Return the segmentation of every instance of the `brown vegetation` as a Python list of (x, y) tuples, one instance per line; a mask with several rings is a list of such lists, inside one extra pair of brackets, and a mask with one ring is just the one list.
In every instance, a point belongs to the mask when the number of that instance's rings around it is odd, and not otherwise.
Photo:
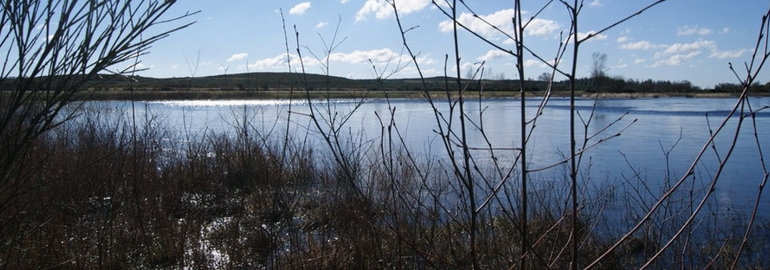
[[(72, 36), (54, 35), (49, 43), (32, 36), (5, 34), (3, 41), (18, 45), (20, 59), (5, 61), (2, 71), (3, 96), (0, 117), (0, 269), (93, 268), (193, 268), (432, 269), (591, 268), (736, 268), (769, 267), (767, 224), (756, 207), (749, 216), (730, 221), (701, 209), (708, 203), (720, 175), (708, 176), (701, 192), (678, 188), (685, 183), (694, 183), (696, 166), (724, 166), (730, 159), (735, 142), (719, 153), (712, 138), (724, 130), (729, 117), (711, 131), (713, 135), (681, 178), (667, 175), (664, 190), (652, 190), (639, 173), (627, 181), (636, 194), (626, 198), (630, 227), (604, 231), (596, 228), (613, 228), (614, 217), (603, 212), (614, 190), (588, 191), (580, 174), (591, 167), (583, 162), (583, 154), (593, 146), (620, 136), (629, 125), (622, 117), (589, 134), (593, 113), (579, 116), (573, 101), (582, 94), (574, 60), (569, 67), (552, 66), (551, 79), (557, 72), (569, 78), (563, 82), (515, 81), (519, 96), (521, 134), (516, 148), (498, 148), (487, 141), (470, 143), (465, 134), (474, 130), (484, 135), (483, 112), (467, 112), (463, 102), (483, 95), (484, 80), (464, 81), (460, 75), (428, 78), (408, 82), (430, 103), (445, 156), (420, 158), (405, 146), (399, 124), (393, 119), (397, 108), (388, 106), (389, 115), (376, 115), (382, 129), (377, 141), (359, 141), (346, 123), (371, 93), (390, 89), (379, 79), (354, 100), (351, 111), (340, 111), (330, 102), (309, 102), (316, 97), (330, 98), (350, 93), (346, 80), (328, 77), (318, 86), (303, 72), (288, 80), (289, 98), (295, 98), (300, 88), (310, 111), (301, 114), (288, 107), (287, 124), (301, 117), (309, 124), (302, 130), (266, 131), (249, 123), (251, 116), (234, 114), (233, 131), (221, 133), (181, 131), (164, 128), (163, 115), (137, 115), (136, 109), (126, 112), (77, 102), (104, 69), (142, 54), (150, 44), (185, 26), (145, 38), (140, 33), (160, 22), (159, 18), (174, 1), (142, 1), (139, 8), (110, 1), (58, 7), (84, 11), (62, 21), (83, 22), (82, 27), (50, 26)], [(541, 168), (530, 168), (528, 141), (551, 96), (560, 88), (569, 91), (571, 147), (564, 160)], [(767, 108), (753, 109), (746, 98), (760, 69), (768, 58), (767, 39), (760, 35), (733, 111), (740, 115), (735, 133), (754, 122), (754, 137), (761, 148), (753, 115)], [(43, 30), (20, 21), (50, 20), (53, 13), (40, 11), (41, 1), (19, 1), (3, 10), (2, 24), (18, 27), (16, 34)], [(555, 182), (532, 180), (534, 170), (562, 170), (565, 178)], [(449, 6), (434, 6), (455, 23), (454, 42), (458, 44), (457, 0)], [(497, 47), (516, 57), (519, 74), (523, 75), (524, 43), (512, 36), (517, 52)], [(529, 93), (544, 90), (541, 103), (530, 119), (526, 113)], [(558, 1), (571, 12), (575, 37), (581, 2)], [(525, 31), (520, 1), (516, 1), (515, 36), (522, 37)], [(127, 91), (133, 100), (139, 85), (126, 70), (113, 77), (130, 81)], [(96, 23), (114, 19), (117, 33), (94, 33)], [(417, 65), (417, 58), (408, 45), (395, 2), (391, 1), (407, 51)], [(717, 165), (700, 160), (709, 145), (720, 157)], [(761, 150), (758, 158), (765, 172), (755, 200), (760, 201), (768, 176)], [(26, 50), (54, 52), (50, 57), (27, 57)], [(621, 21), (628, 20), (665, 1), (658, 0)], [(502, 152), (511, 153), (515, 162), (503, 164), (498, 158)], [(333, 40), (323, 48), (328, 56), (338, 44)], [(556, 59), (563, 57), (570, 47), (560, 46)], [(259, 89), (244, 85), (242, 92), (253, 94)], [(587, 38), (570, 44), (574, 53)], [(99, 37), (116, 35), (118, 45)], [(186, 79), (183, 86), (206, 88)], [(455, 46), (454, 59), (459, 67), (459, 46)], [(760, 33), (764, 33), (769, 14), (765, 16)], [(687, 192), (689, 201), (676, 196)], [(471, 147), (485, 142), (488, 147)]]
[[(469, 268), (467, 224), (453, 216), (442, 207), (463, 207), (462, 196), (435, 160), (415, 165), (403, 151), (367, 155), (350, 165), (369, 168), (356, 178), (355, 188), (346, 184), (340, 168), (311, 147), (293, 140), (284, 145), (280, 137), (266, 138), (248, 127), (236, 127), (227, 134), (204, 134), (186, 143), (179, 132), (156, 128), (164, 123), (156, 116), (143, 117), (135, 131), (129, 119), (115, 120), (108, 108), (96, 108), (74, 121), (35, 141), (26, 161), (40, 166), (23, 168), (34, 177), (28, 184), (45, 186), (22, 196), (2, 218), (3, 225), (0, 266), (10, 269), (75, 268), (270, 268), (274, 269), (317, 268), (355, 269), (398, 268), (464, 269)], [(566, 189), (550, 186), (551, 192), (534, 196), (533, 202), (544, 202), (532, 212), (528, 232), (538, 259), (554, 268), (569, 264), (569, 258), (561, 255), (572, 236), (568, 220), (553, 204)], [(477, 251), (483, 269), (500, 269), (514, 266), (518, 258), (520, 235), (518, 214), (485, 210), (479, 217)], [(635, 265), (635, 259), (660, 245), (655, 238), (635, 238), (602, 262), (602, 268), (625, 268)], [(581, 263), (586, 263), (607, 248), (608, 242), (592, 227), (602, 219), (594, 214), (580, 217)], [(647, 230), (646, 235), (661, 235), (672, 223), (661, 220)], [(693, 249), (711, 247), (711, 238), (690, 241)], [(767, 239), (755, 239), (752, 254), (764, 252)], [(690, 258), (695, 265), (705, 265), (711, 258), (703, 257)], [(731, 252), (738, 243), (730, 242), (719, 252)], [(759, 260), (746, 265), (767, 265), (767, 261)]]

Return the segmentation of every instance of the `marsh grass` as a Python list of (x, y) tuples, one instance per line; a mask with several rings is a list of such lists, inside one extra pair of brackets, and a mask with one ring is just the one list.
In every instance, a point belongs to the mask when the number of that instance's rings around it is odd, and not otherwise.
[[(357, 269), (398, 268), (464, 269), (473, 265), (469, 255), (468, 221), (450, 213), (464, 208), (461, 189), (452, 185), (450, 178), (438, 159), (425, 157), (417, 161), (406, 149), (395, 147), (388, 151), (379, 150), (356, 154), (359, 170), (357, 186), (364, 196), (351, 196), (344, 175), (301, 141), (292, 140), (284, 157), (280, 140), (263, 138), (253, 129), (247, 137), (241, 127), (228, 134), (206, 133), (195, 140), (184, 140), (179, 131), (165, 129), (162, 117), (149, 115), (141, 117), (136, 144), (131, 141), (129, 119), (109, 116), (126, 114), (107, 108), (95, 108), (37, 141), (27, 159), (35, 161), (33, 185), (45, 182), (49, 184), (23, 196), (10, 212), (17, 214), (2, 217), (8, 226), (3, 228), (2, 267), (10, 269), (69, 268), (271, 268), (275, 269), (316, 268)], [(585, 263), (611, 244), (595, 228), (602, 211), (583, 211), (578, 235), (574, 236), (561, 202), (568, 189), (555, 186), (543, 186), (554, 192), (533, 193), (528, 234), (538, 258), (550, 268), (559, 268), (570, 263), (562, 254), (573, 236), (582, 239)], [(486, 210), (479, 213), (477, 248), (481, 268), (490, 269), (510, 268), (516, 264), (520, 250), (519, 220), (514, 212)], [(697, 267), (726, 265), (739, 243), (737, 236), (723, 231), (715, 231), (691, 240), (685, 257), (677, 260), (678, 252), (669, 253), (671, 262)], [(613, 269), (633, 266), (659, 245), (662, 234), (671, 233), (666, 217), (655, 218), (661, 222), (653, 223), (602, 263), (600, 268)], [(755, 255), (767, 251), (768, 235), (757, 235), (749, 245), (744, 266), (767, 266), (768, 262)], [(597, 199), (592, 205), (601, 209), (602, 202)]]

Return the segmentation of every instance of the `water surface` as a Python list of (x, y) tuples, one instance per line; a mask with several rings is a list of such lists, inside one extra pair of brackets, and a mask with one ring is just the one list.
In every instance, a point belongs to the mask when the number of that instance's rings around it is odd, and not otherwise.
[[(746, 215), (752, 208), (764, 173), (759, 151), (770, 152), (770, 109), (745, 117), (741, 129), (737, 128), (741, 114), (729, 114), (736, 103), (736, 99), (722, 98), (651, 98), (647, 99), (581, 99), (576, 101), (578, 146), (592, 146), (583, 156), (580, 168), (582, 185), (593, 188), (618, 187), (612, 196), (656, 196), (682, 176), (705, 145), (705, 153), (685, 191), (704, 192), (736, 139), (730, 160), (723, 168), (709, 210)], [(458, 109), (450, 110), (446, 100), (437, 100), (437, 111), (423, 99), (373, 100), (360, 101), (342, 99), (312, 102), (322, 130), (339, 130), (341, 136), (369, 149), (377, 146), (383, 136), (394, 135), (394, 128), (389, 135), (387, 127), (395, 123), (409, 150), (425, 158), (446, 158), (446, 152), (438, 131), (448, 129), (447, 122), (452, 120), (452, 130), (459, 131)], [(177, 132), (199, 138), (206, 132), (227, 133), (245, 125), (262, 136), (280, 138), (288, 129), (290, 138), (305, 140), (319, 150), (324, 148), (318, 129), (309, 116), (311, 105), (302, 101), (274, 100), (233, 100), (229, 101), (159, 101), (135, 103), (136, 116), (163, 115), (163, 123)], [(520, 146), (520, 101), (515, 99), (468, 100), (465, 104), (468, 130), (466, 136), (471, 147), (482, 149), (492, 145), (499, 164), (506, 169), (519, 165), (513, 162)], [(535, 123), (528, 147), (529, 169), (550, 168), (532, 174), (531, 181), (552, 182), (567, 186), (565, 166), (549, 167), (563, 160), (569, 151), (570, 125), (569, 99), (557, 98), (550, 100)], [(540, 104), (540, 99), (530, 99), (526, 105), (527, 121), (532, 120)], [(480, 165), (493, 167), (489, 151), (478, 150), (474, 152)], [(751, 98), (749, 105), (755, 110), (770, 105), (770, 98)], [(126, 102), (103, 102), (104, 106), (115, 107), (129, 113), (132, 104)], [(727, 124), (711, 145), (706, 145), (712, 133), (727, 118)], [(766, 197), (761, 200), (762, 214), (770, 213), (770, 200)], [(650, 189), (642, 195), (633, 186)], [(627, 205), (614, 204), (615, 210), (622, 211)], [(591, 139), (584, 142), (585, 134)], [(435, 112), (441, 113), (438, 121)]]

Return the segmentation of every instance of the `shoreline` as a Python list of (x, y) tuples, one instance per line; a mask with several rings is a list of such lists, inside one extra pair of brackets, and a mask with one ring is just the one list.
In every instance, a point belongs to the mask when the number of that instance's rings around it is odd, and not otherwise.
[[(188, 90), (186, 91), (88, 91), (79, 97), (80, 100), (100, 101), (113, 100), (117, 101), (124, 100), (216, 100), (251, 99), (300, 99), (349, 98), (424, 98), (424, 91), (365, 91), (357, 90), (313, 91), (309, 92), (299, 91), (271, 91), (244, 92), (240, 91), (204, 90)], [(676, 97), (691, 98), (737, 98), (741, 93), (724, 92), (696, 93), (689, 92), (685, 93), (597, 93), (577, 92), (575, 97), (584, 98), (615, 99), (660, 98), (672, 98)], [(477, 92), (465, 94), (467, 98), (516, 98), (520, 96), (520, 92), (487, 91), (480, 94)], [(430, 91), (431, 98), (447, 98), (447, 93), (442, 91)], [(551, 97), (569, 97), (569, 92), (552, 92)], [(527, 92), (527, 97), (542, 97), (545, 92)], [(768, 92), (753, 92), (751, 96), (763, 97), (770, 96)], [(453, 93), (453, 97), (458, 96)]]

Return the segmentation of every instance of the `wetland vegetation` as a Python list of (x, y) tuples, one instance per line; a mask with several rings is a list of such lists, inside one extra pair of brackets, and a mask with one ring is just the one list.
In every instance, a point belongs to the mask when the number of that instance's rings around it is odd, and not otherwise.
[[(185, 28), (194, 12), (173, 18), (164, 13), (177, 1), (50, 1), (21, 0), (4, 2), (0, 47), (9, 58), (2, 62), (0, 110), (0, 263), (2, 269), (182, 268), (333, 269), (493, 269), (770, 268), (770, 238), (763, 189), (768, 179), (768, 167), (763, 154), (768, 139), (760, 124), (770, 105), (755, 104), (752, 97), (767, 92), (768, 85), (755, 81), (770, 53), (766, 36), (768, 15), (763, 17), (753, 54), (739, 84), (722, 84), (711, 90), (694, 87), (688, 82), (638, 81), (607, 77), (600, 72), (587, 79), (576, 78), (576, 62), (565, 58), (593, 35), (560, 44), (553, 63), (532, 53), (521, 39), (527, 27), (519, 0), (514, 1), (514, 28), (508, 50), (488, 40), (482, 41), (515, 57), (517, 74), (524, 74), (524, 57), (535, 57), (553, 68), (547, 79), (558, 73), (567, 80), (486, 80), (481, 66), (464, 79), (459, 71), (439, 78), (353, 80), (304, 72), (268, 74), (243, 74), (197, 78), (157, 79), (136, 77), (134, 67), (105, 74), (118, 63), (137, 61), (151, 45)], [(725, 92), (736, 101), (716, 115), (705, 115), (709, 135), (683, 166), (665, 172), (661, 186), (652, 186), (638, 166), (626, 159), (631, 175), (610, 176), (628, 183), (620, 190), (599, 189), (590, 174), (595, 162), (587, 153), (608, 141), (620, 140), (636, 121), (623, 112), (613, 119), (596, 117), (596, 105), (577, 107), (575, 101), (583, 95), (658, 95)], [(234, 108), (227, 120), (230, 131), (168, 127), (167, 116), (142, 109), (140, 99), (239, 98), (274, 98), (277, 93), (289, 95), (284, 120), (257, 126), (258, 115)], [(725, 216), (707, 209), (720, 206), (715, 190), (730, 164), (747, 160), (760, 172), (745, 180), (754, 206), (745, 214)], [(418, 93), (430, 114), (430, 127), (442, 155), (426, 155), (430, 150), (405, 144), (408, 123), (398, 120), (403, 113), (389, 102), (400, 93)], [(535, 149), (535, 130), (549, 119), (542, 116), (554, 109), (552, 97), (564, 95), (562, 127), (566, 149)], [(351, 123), (369, 97), (381, 97), (384, 113), (376, 113), (377, 137), (363, 138)], [(489, 122), (481, 96), (498, 94), (519, 97), (506, 100), (520, 112), (507, 123)], [(455, 14), (466, 4), (455, 1), (434, 7), (453, 22), (455, 45), (463, 28)], [(569, 36), (576, 36), (583, 0), (545, 2), (566, 8), (572, 20)], [(397, 1), (390, 1), (404, 42), (404, 51), (419, 71), (419, 59), (409, 46), (409, 31), (401, 23)], [(496, 126), (514, 126), (509, 145), (494, 144), (488, 136)], [(126, 108), (95, 106), (91, 99), (131, 100)], [(301, 53), (302, 36), (286, 33), (286, 50)], [(664, 3), (659, 0), (606, 27), (601, 33)], [(751, 154), (737, 161), (736, 146), (746, 144)], [(561, 158), (542, 165), (536, 158), (546, 152)], [(669, 164), (673, 147), (660, 144), (662, 158)], [(605, 211), (610, 204), (625, 205), (622, 215)], [(459, 64), (462, 53), (457, 45), (449, 60)], [(611, 201), (615, 191), (626, 193), (624, 202)], [(327, 58), (336, 46), (334, 40), (322, 49)], [(537, 178), (542, 171), (553, 172), (559, 178)], [(297, 45), (290, 49), (288, 36), (294, 36)], [(343, 107), (332, 98), (347, 97)], [(295, 101), (307, 106), (300, 111)]]

